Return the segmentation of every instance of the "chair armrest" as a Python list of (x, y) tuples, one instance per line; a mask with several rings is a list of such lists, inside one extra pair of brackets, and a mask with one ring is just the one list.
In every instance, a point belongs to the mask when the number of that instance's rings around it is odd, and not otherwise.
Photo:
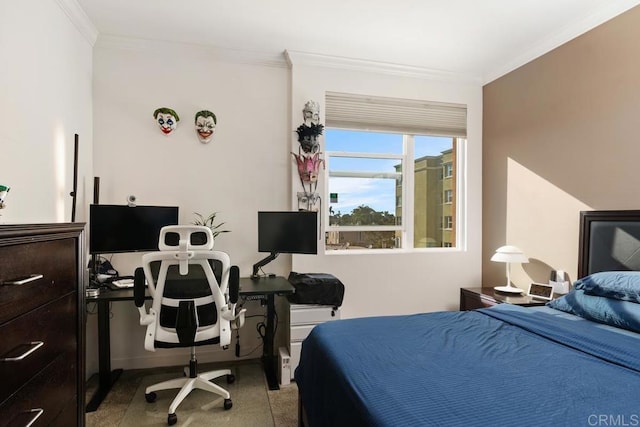
[(239, 296), (239, 267), (235, 265), (230, 267), (229, 276), (229, 282), (228, 286), (229, 294), (229, 302), (233, 304), (237, 303)]
[(140, 316), (140, 325), (145, 326), (149, 325), (155, 322), (156, 318), (156, 314), (154, 310), (152, 309), (151, 308), (149, 314), (144, 307), (138, 307), (138, 309)]
[(144, 305), (145, 295), (145, 276), (143, 268), (137, 267), (134, 273), (134, 302), (137, 307), (141, 307)]
[(237, 313), (235, 313), (235, 304), (231, 304), (230, 307), (223, 307), (220, 313), (225, 320), (229, 321), (232, 329), (238, 329), (244, 326), (246, 309), (242, 309)]

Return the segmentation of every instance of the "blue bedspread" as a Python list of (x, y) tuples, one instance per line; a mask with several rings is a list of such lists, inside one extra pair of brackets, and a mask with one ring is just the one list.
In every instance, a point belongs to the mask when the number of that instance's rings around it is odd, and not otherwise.
[(464, 312), (445, 312), (334, 321), (317, 326), (303, 343), (301, 361), (295, 376), (311, 427), (330, 426), (548, 426), (640, 425), (640, 340), (637, 335), (613, 332), (588, 321), (578, 321), (510, 305), (507, 311), (495, 308)]

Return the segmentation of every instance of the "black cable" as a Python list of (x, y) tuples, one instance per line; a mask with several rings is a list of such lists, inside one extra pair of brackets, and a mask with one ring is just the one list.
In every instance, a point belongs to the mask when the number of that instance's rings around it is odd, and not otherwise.
[(239, 330), (236, 330), (236, 340), (235, 351), (235, 355), (236, 357), (240, 357), (240, 343)]
[(253, 353), (261, 347), (261, 344), (259, 344), (250, 351), (247, 353), (243, 355), (237, 356), (240, 357), (244, 357), (248, 356)]
[(274, 335), (273, 338), (275, 342), (275, 338), (278, 327), (278, 316), (277, 312), (274, 307), (274, 324), (273, 329), (274, 327), (273, 334)]
[(265, 343), (266, 335), (266, 325), (264, 322), (260, 322), (256, 325), (256, 329), (259, 335), (263, 342), (263, 344)]

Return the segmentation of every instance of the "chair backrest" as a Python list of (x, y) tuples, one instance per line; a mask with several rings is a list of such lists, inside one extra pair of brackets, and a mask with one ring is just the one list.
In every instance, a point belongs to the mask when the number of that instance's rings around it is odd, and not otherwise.
[(231, 339), (231, 328), (228, 321), (220, 313), (228, 304), (228, 287), (231, 264), (229, 256), (224, 252), (212, 250), (214, 242), (211, 230), (204, 226), (166, 226), (161, 229), (159, 245), (160, 251), (146, 254), (142, 258), (143, 268), (149, 291), (153, 299), (150, 311), (156, 319), (148, 327), (144, 347), (151, 351), (155, 348), (187, 347), (218, 343), (222, 346), (228, 345)]

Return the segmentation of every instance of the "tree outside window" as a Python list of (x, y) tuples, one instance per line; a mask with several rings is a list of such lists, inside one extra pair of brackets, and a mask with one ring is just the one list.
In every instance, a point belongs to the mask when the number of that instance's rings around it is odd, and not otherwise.
[[(455, 168), (458, 146), (456, 138), (424, 135), (400, 134), (327, 128), (325, 138), (327, 166), (327, 182), (325, 200), (329, 200), (328, 194), (338, 193), (338, 202), (329, 204), (325, 241), (327, 250), (380, 249), (406, 249), (440, 247), (455, 247), (455, 232), (454, 227), (456, 183)], [(402, 217), (414, 218), (410, 224), (403, 223)]]

